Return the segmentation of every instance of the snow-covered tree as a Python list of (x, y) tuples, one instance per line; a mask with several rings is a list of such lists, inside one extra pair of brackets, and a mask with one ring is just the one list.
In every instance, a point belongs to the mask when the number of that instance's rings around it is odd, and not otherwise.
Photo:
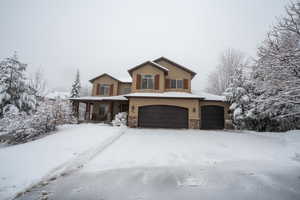
[(77, 70), (76, 77), (73, 84), (71, 89), (71, 93), (70, 97), (73, 98), (79, 97), (80, 95), (81, 86), (80, 81), (80, 75), (79, 70)]
[(230, 110), (232, 114), (232, 121), (236, 128), (241, 129), (246, 127), (245, 120), (247, 111), (248, 111), (251, 100), (250, 96), (250, 92), (252, 89), (251, 81), (247, 78), (249, 77), (245, 75), (246, 71), (243, 65), (239, 65), (241, 66), (236, 67), (231, 76), (229, 80), (229, 86), (222, 95), (225, 95), (227, 100), (231, 105)]
[(233, 103), (231, 107), (234, 110), (233, 117), (235, 124), (238, 128), (245, 128), (260, 131), (284, 131), (292, 129), (300, 128), (300, 27), (300, 1), (290, 3), (286, 8), (286, 17), (281, 18), (277, 24), (272, 28), (263, 44), (258, 49), (258, 57), (254, 66), (253, 65), (251, 76), (247, 79), (241, 81), (236, 74), (231, 86), (226, 90), (226, 94), (229, 100)]
[(253, 79), (255, 86), (255, 90), (254, 92), (255, 98), (252, 105), (253, 109), (249, 111), (251, 115), (255, 116), (258, 122), (258, 126), (255, 130), (268, 131), (282, 131), (300, 127), (300, 2), (298, 1), (289, 4), (286, 8), (286, 17), (281, 18), (278, 23), (269, 33), (267, 38), (258, 50), (258, 57), (256, 66), (254, 68), (253, 75)]
[(16, 54), (15, 53), (12, 57), (6, 58), (0, 62), (0, 117), (2, 117), (5, 112), (11, 108), (8, 107), (14, 106), (21, 111), (29, 112), (34, 109), (36, 104), (36, 100), (34, 95), (35, 91), (31, 88), (30, 88), (27, 80), (25, 76), (26, 64), (20, 62)]
[(249, 60), (244, 54), (237, 50), (231, 49), (226, 49), (222, 54), (220, 58), (219, 64), (217, 65), (216, 69), (209, 74), (208, 81), (208, 86), (206, 89), (206, 91), (213, 94), (220, 95), (229, 87), (231, 77), (235, 70), (237, 68), (241, 66), (247, 66), (249, 62)]

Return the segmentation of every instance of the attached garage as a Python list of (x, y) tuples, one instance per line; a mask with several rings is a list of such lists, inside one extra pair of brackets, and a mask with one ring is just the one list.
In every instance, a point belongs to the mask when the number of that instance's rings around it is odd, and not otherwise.
[(212, 105), (208, 105), (204, 106), (201, 106), (201, 128), (204, 129), (224, 129), (224, 107), (220, 106)]
[(189, 109), (176, 106), (164, 105), (149, 105), (147, 106), (143, 106), (139, 107), (138, 114), (138, 126), (140, 127), (155, 128), (188, 128), (188, 110)]

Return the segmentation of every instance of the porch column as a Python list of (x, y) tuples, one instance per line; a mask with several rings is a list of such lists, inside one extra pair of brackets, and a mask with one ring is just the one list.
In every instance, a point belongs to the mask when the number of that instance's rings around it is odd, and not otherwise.
[(106, 121), (109, 122), (113, 121), (112, 120), (113, 115), (112, 117), (113, 114), (113, 107), (111, 106), (113, 106), (112, 102), (108, 102), (107, 107), (108, 107), (107, 112), (107, 117)]
[(86, 104), (85, 115), (85, 120), (90, 120), (90, 103), (87, 102)]
[(114, 102), (112, 100), (110, 107), (111, 112), (111, 116), (110, 121), (114, 120), (113, 119), (113, 110)]
[(75, 101), (73, 101), (72, 104), (74, 116), (77, 118), (79, 118), (79, 102)]

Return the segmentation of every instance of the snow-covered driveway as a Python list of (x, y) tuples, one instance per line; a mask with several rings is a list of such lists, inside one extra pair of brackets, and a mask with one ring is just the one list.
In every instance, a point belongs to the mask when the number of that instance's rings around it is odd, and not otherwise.
[(51, 177), (58, 175), (67, 171), (71, 171), (83, 165), (99, 153), (122, 134), (122, 130), (123, 129), (102, 124), (82, 124), (78, 125), (67, 125), (58, 127), (58, 133), (53, 134), (29, 143), (5, 147), (0, 147), (0, 199), (8, 199), (13, 197), (16, 193), (21, 192), (32, 185), (36, 184), (42, 179), (46, 180)]
[(47, 185), (40, 188), (35, 188), (18, 199), (37, 199), (46, 196), (50, 199), (98, 199), (109, 200), (120, 199), (124, 200), (135, 199), (244, 199), (300, 199), (300, 131), (294, 131), (283, 133), (266, 133), (215, 131), (187, 130), (137, 129), (126, 129), (125, 134), (93, 159), (77, 172), (56, 180)]

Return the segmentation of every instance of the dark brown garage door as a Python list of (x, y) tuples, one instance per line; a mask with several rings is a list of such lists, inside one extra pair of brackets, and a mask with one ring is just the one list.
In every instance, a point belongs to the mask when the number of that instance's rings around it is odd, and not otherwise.
[(201, 118), (202, 124), (201, 128), (204, 129), (224, 129), (224, 108), (220, 106), (202, 106), (201, 109)]
[(147, 106), (139, 107), (138, 122), (139, 127), (158, 128), (188, 128), (188, 110), (185, 108), (178, 107), (174, 106), (158, 105), (155, 105), (151, 106)]

